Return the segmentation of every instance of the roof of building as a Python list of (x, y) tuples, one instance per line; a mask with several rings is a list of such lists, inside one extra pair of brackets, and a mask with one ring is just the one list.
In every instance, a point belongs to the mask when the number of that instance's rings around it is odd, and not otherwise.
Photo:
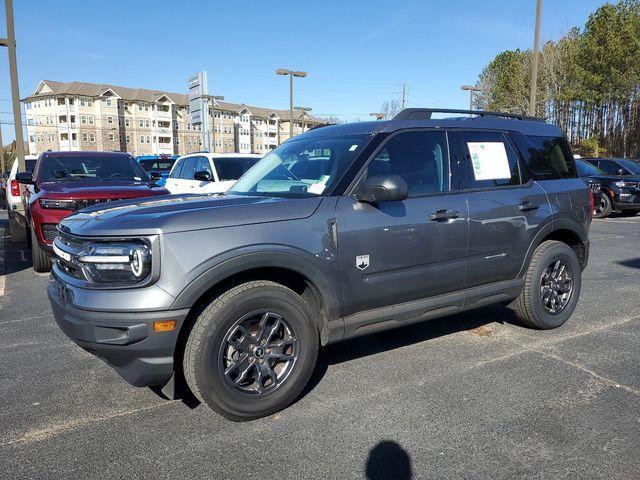
[[(42, 80), (33, 94), (23, 100), (29, 100), (56, 95), (72, 95), (92, 97), (98, 97), (110, 92), (118, 98), (127, 101), (137, 101), (155, 103), (164, 96), (178, 106), (188, 106), (188, 94), (174, 93), (156, 90), (133, 88), (104, 84), (99, 84), (83, 82), (61, 82), (50, 80)], [(279, 110), (243, 104), (232, 103), (218, 100), (213, 100), (214, 105), (223, 110), (239, 113), (246, 108), (255, 116), (267, 118), (274, 114), (284, 121), (289, 119), (289, 110)], [(303, 120), (313, 123), (326, 123), (322, 119), (313, 117), (303, 110), (294, 110), (294, 120)]]

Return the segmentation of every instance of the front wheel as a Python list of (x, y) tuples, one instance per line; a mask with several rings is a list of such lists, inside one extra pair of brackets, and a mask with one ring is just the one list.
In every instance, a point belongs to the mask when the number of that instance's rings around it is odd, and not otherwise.
[(188, 338), (183, 359), (183, 368), (186, 381), (191, 390), (198, 399), (225, 417), (238, 422), (262, 417), (283, 409), (297, 398), (307, 383), (314, 369), (318, 351), (318, 331), (313, 321), (313, 316), (307, 303), (293, 291), (279, 284), (269, 281), (252, 281), (233, 288), (212, 301), (198, 317)]
[(524, 287), (519, 297), (514, 301), (513, 306), (518, 319), (527, 326), (540, 329), (549, 329), (558, 327), (565, 323), (574, 311), (579, 297), (581, 286), (581, 266), (573, 249), (566, 244), (558, 241), (545, 241), (535, 250), (524, 278)]
[(602, 192), (601, 197), (600, 203), (594, 207), (594, 217), (599, 219), (608, 217), (612, 213), (612, 209), (613, 209), (611, 200), (606, 193)]
[(30, 229), (30, 234), (32, 254), (32, 262), (34, 271), (40, 273), (48, 272), (51, 270), (52, 264), (50, 257), (47, 254), (40, 246), (36, 237), (33, 229)]

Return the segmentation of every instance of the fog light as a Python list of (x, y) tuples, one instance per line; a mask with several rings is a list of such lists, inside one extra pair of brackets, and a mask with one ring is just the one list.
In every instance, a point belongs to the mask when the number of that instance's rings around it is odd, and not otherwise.
[(175, 329), (176, 325), (176, 320), (168, 320), (164, 321), (154, 321), (153, 326), (154, 333), (155, 332), (162, 332), (171, 331)]

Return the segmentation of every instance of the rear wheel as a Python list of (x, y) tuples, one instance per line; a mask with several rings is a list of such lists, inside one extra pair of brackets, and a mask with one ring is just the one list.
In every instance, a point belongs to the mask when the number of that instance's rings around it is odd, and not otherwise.
[(225, 417), (237, 421), (244, 421), (266, 416), (284, 408), (296, 399), (308, 381), (315, 365), (318, 349), (318, 332), (308, 305), (299, 295), (282, 285), (268, 281), (252, 281), (233, 288), (211, 302), (197, 319), (188, 338), (183, 359), (183, 370), (188, 386), (197, 398)]
[(48, 272), (51, 270), (52, 264), (51, 260), (47, 254), (40, 246), (36, 237), (33, 229), (30, 229), (31, 239), (32, 260), (33, 266), (34, 271), (39, 273)]
[(519, 320), (528, 326), (541, 329), (549, 329), (558, 327), (565, 323), (574, 311), (579, 297), (581, 286), (581, 266), (573, 249), (566, 244), (558, 241), (544, 241), (535, 251), (525, 276), (523, 290), (519, 296), (512, 305)]
[(612, 212), (612, 204), (611, 200), (608, 195), (604, 192), (602, 192), (601, 197), (600, 203), (594, 207), (594, 218), (605, 218), (609, 216)]

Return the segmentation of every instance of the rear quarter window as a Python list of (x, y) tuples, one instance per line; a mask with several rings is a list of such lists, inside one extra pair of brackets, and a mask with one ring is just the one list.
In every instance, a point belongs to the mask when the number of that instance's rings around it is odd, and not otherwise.
[(536, 136), (518, 134), (514, 134), (513, 139), (529, 170), (534, 180), (548, 180), (577, 177), (577, 171), (569, 145), (564, 137)]

